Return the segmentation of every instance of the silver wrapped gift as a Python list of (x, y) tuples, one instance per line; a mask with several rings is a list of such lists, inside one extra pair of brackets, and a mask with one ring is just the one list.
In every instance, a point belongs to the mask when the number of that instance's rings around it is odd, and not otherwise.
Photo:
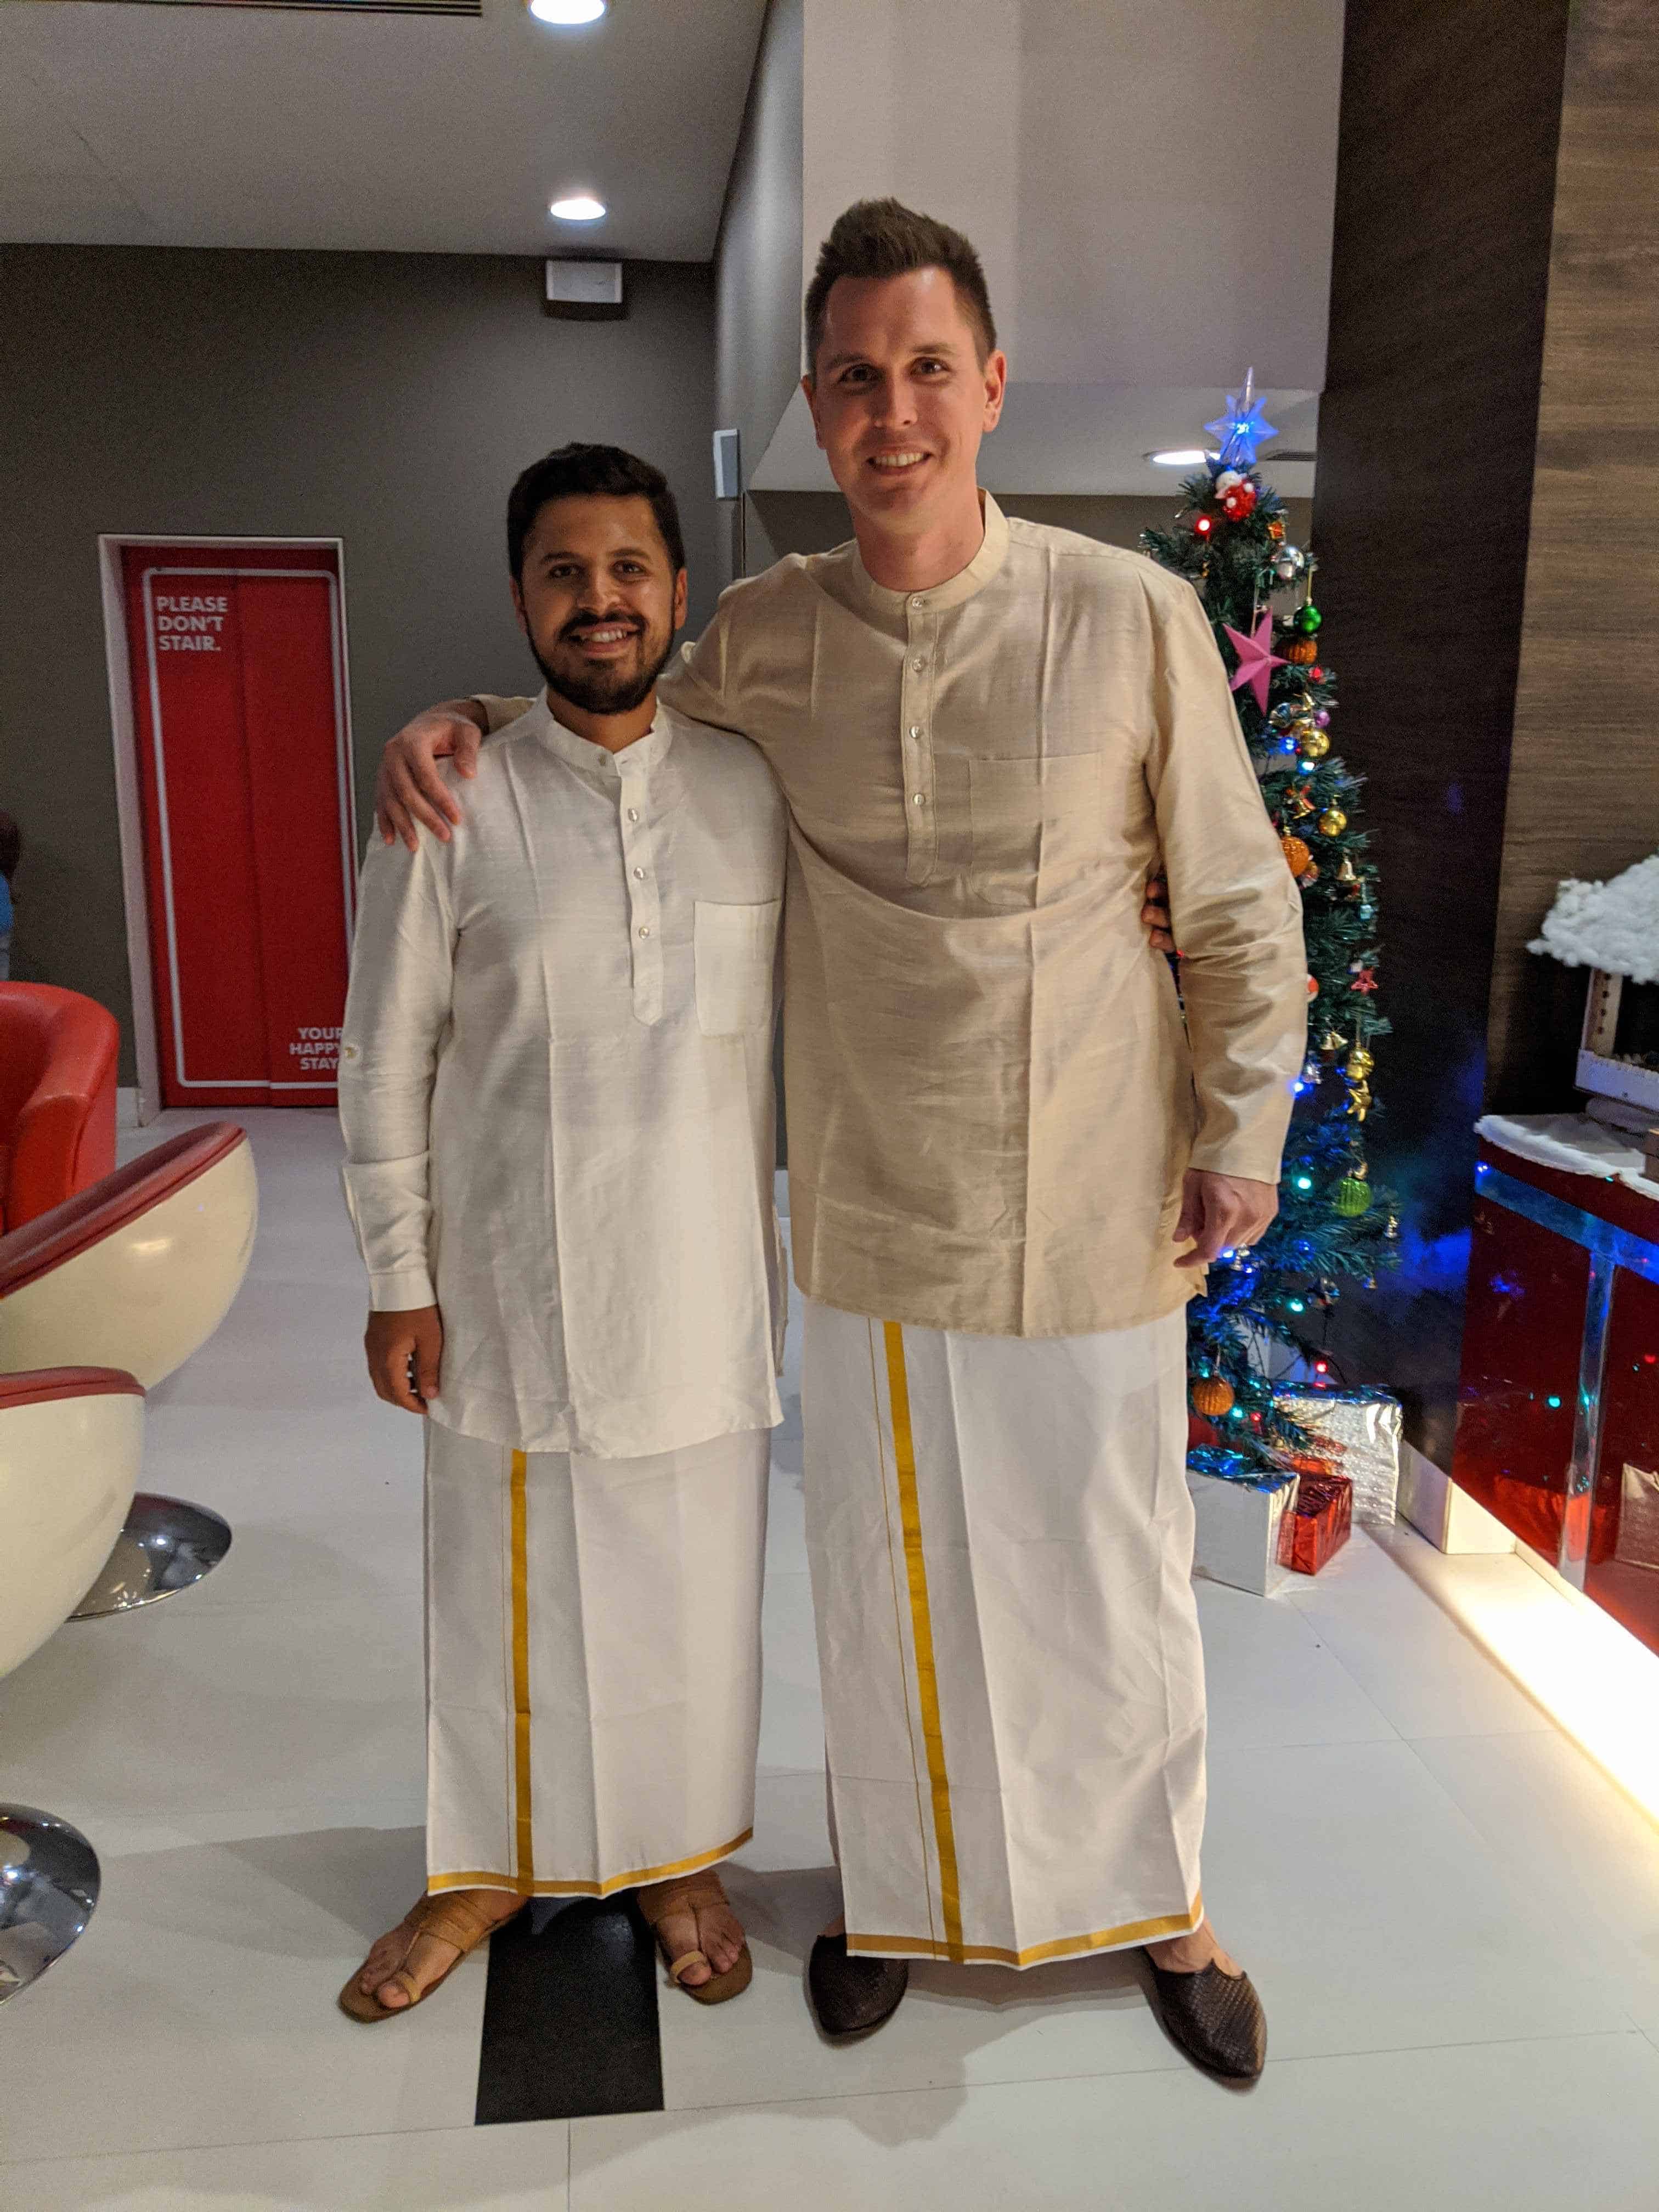
[(1354, 1518), (1370, 1525), (1390, 1526), (1395, 1519), (1400, 1468), (1402, 1416), (1399, 1401), (1378, 1388), (1313, 1389), (1304, 1384), (1286, 1384), (1274, 1394), (1282, 1413), (1316, 1440), (1316, 1449), (1328, 1445), (1334, 1471), (1352, 1480)]

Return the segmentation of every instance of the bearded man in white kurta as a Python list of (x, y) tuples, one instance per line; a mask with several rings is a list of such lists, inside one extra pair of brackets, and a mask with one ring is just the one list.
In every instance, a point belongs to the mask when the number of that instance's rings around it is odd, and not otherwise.
[[(1261, 803), (1208, 623), (1191, 588), (1137, 556), (1005, 516), (975, 483), (977, 447), (999, 418), (1006, 379), (978, 257), (960, 234), (886, 201), (849, 209), (830, 234), (806, 299), (807, 399), (854, 525), (854, 543), (736, 585), (665, 691), (678, 709), (750, 737), (776, 771), (790, 807), (784, 1021), (793, 1261), (806, 1304), (803, 1379), (808, 1524), (844, 1923), (818, 1940), (808, 1978), (820, 2022), (832, 2033), (867, 2031), (898, 2004), (911, 1956), (1028, 1966), (1094, 1950), (1145, 1945), (1164, 2025), (1199, 2063), (1239, 2079), (1261, 2072), (1266, 2025), (1251, 1984), (1216, 1942), (1199, 1890), (1206, 1721), (1185, 1484), (1184, 1308), (1208, 1262), (1268, 1224), (1306, 1026), (1300, 904)], [(448, 816), (433, 756), (477, 751), (477, 731), (518, 712), (518, 702), (473, 701), (419, 718), (389, 747), (380, 783), (383, 830)], [(1141, 884), (1161, 843), (1182, 955), (1184, 1005), (1138, 934)]]
[(461, 838), (422, 837), (413, 863), (377, 844), (366, 861), (338, 1078), (348, 1203), (370, 1278), (369, 1364), (380, 1395), (427, 1419), (428, 1894), (342, 1994), (353, 2017), (380, 2020), (419, 2001), (477, 1940), (530, 1897), (638, 1890), (678, 1979), (705, 2003), (738, 1993), (750, 1961), (710, 1869), (752, 1832), (760, 1679), (760, 1588), (785, 1287), (773, 1198), (775, 960), (785, 865), (782, 800), (761, 756), (739, 738), (662, 710), (652, 687), (684, 610), (685, 572), (672, 497), (659, 472), (612, 447), (568, 447), (525, 471), (508, 508), (515, 604), (550, 684), (487, 749)]

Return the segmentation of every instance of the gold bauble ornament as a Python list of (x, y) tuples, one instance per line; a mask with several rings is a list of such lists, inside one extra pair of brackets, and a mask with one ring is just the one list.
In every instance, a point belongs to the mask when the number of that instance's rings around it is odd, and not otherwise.
[(1321, 816), (1318, 827), (1322, 834), (1329, 837), (1340, 836), (1347, 825), (1347, 816), (1340, 807), (1331, 806)]
[(1300, 750), (1306, 758), (1316, 760), (1322, 759), (1330, 751), (1330, 740), (1327, 732), (1316, 728), (1299, 738)]
[(1204, 1418), (1212, 1419), (1225, 1416), (1234, 1404), (1234, 1391), (1224, 1377), (1218, 1376), (1200, 1376), (1192, 1379), (1189, 1390), (1189, 1401), (1194, 1411)]
[(1357, 1043), (1346, 1063), (1346, 1073), (1357, 1081), (1363, 1080), (1375, 1069), (1374, 1057), (1362, 1046)]

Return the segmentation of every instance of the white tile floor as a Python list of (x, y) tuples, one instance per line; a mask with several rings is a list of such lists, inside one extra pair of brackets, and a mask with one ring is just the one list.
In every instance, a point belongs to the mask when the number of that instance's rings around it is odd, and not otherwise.
[[(1271, 1602), (1201, 1584), (1213, 1725), (1206, 1894), (1269, 2006), (1273, 2056), (1263, 2083), (1243, 2096), (1200, 2078), (1162, 2039), (1124, 1960), (1079, 1961), (1030, 1974), (919, 1967), (900, 2014), (869, 2044), (833, 2051), (817, 2039), (800, 1996), (802, 1957), (831, 1899), (816, 1675), (802, 1540), (798, 1401), (775, 1445), (759, 1822), (728, 1879), (751, 1931), (757, 1978), (745, 1999), (717, 2013), (665, 1999), (663, 2113), (516, 2127), (471, 2126), (485, 1969), (480, 1956), (410, 2022), (368, 2036), (334, 2011), (337, 1984), (418, 1884), (422, 1820), (418, 1450), (413, 1424), (377, 1405), (361, 1374), (362, 1287), (333, 1182), (338, 1142), (322, 1115), (252, 1115), (264, 1214), (250, 1282), (220, 1335), (151, 1401), (145, 1483), (217, 1506), (237, 1531), (230, 1559), (204, 1588), (138, 1617), (68, 1626), (0, 1688), (0, 1795), (52, 1807), (88, 1832), (103, 1858), (105, 1892), (88, 1936), (39, 1986), (0, 2011), (0, 2203), (18, 2212), (465, 2208), (465, 2212), (775, 2212), (775, 2208), (1112, 2208), (1225, 2203), (1241, 2212), (1521, 2212), (1570, 2203), (1594, 2212), (1659, 2212), (1659, 1834), (1460, 1632), (1389, 1550), (1359, 1536), (1321, 1578)], [(128, 1145), (152, 1142), (192, 1117), (167, 1116)], [(1472, 1562), (1481, 1572), (1528, 1575), (1514, 1559)]]

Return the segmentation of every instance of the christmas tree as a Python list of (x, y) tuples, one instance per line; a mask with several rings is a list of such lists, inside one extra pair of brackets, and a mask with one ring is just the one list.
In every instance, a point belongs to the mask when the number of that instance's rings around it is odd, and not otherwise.
[(1389, 1027), (1376, 1009), (1380, 904), (1367, 834), (1357, 825), (1358, 782), (1332, 749), (1336, 678), (1322, 655), (1312, 556), (1288, 541), (1285, 505), (1256, 468), (1256, 448), (1271, 435), (1250, 376), (1208, 429), (1219, 447), (1184, 484), (1174, 528), (1143, 533), (1142, 550), (1198, 589), (1231, 670), (1240, 725), (1287, 863), (1302, 891), (1310, 1001), (1310, 1041), (1286, 1145), (1278, 1218), (1255, 1246), (1212, 1267), (1206, 1293), (1188, 1307), (1194, 1465), (1247, 1479), (1280, 1468), (1323, 1468), (1311, 1439), (1279, 1411), (1268, 1371), (1274, 1344), (1325, 1370), (1316, 1333), (1348, 1282), (1373, 1284), (1377, 1269), (1397, 1261), (1398, 1222), (1389, 1194), (1370, 1182), (1365, 1126), (1376, 1115), (1373, 1044)]

